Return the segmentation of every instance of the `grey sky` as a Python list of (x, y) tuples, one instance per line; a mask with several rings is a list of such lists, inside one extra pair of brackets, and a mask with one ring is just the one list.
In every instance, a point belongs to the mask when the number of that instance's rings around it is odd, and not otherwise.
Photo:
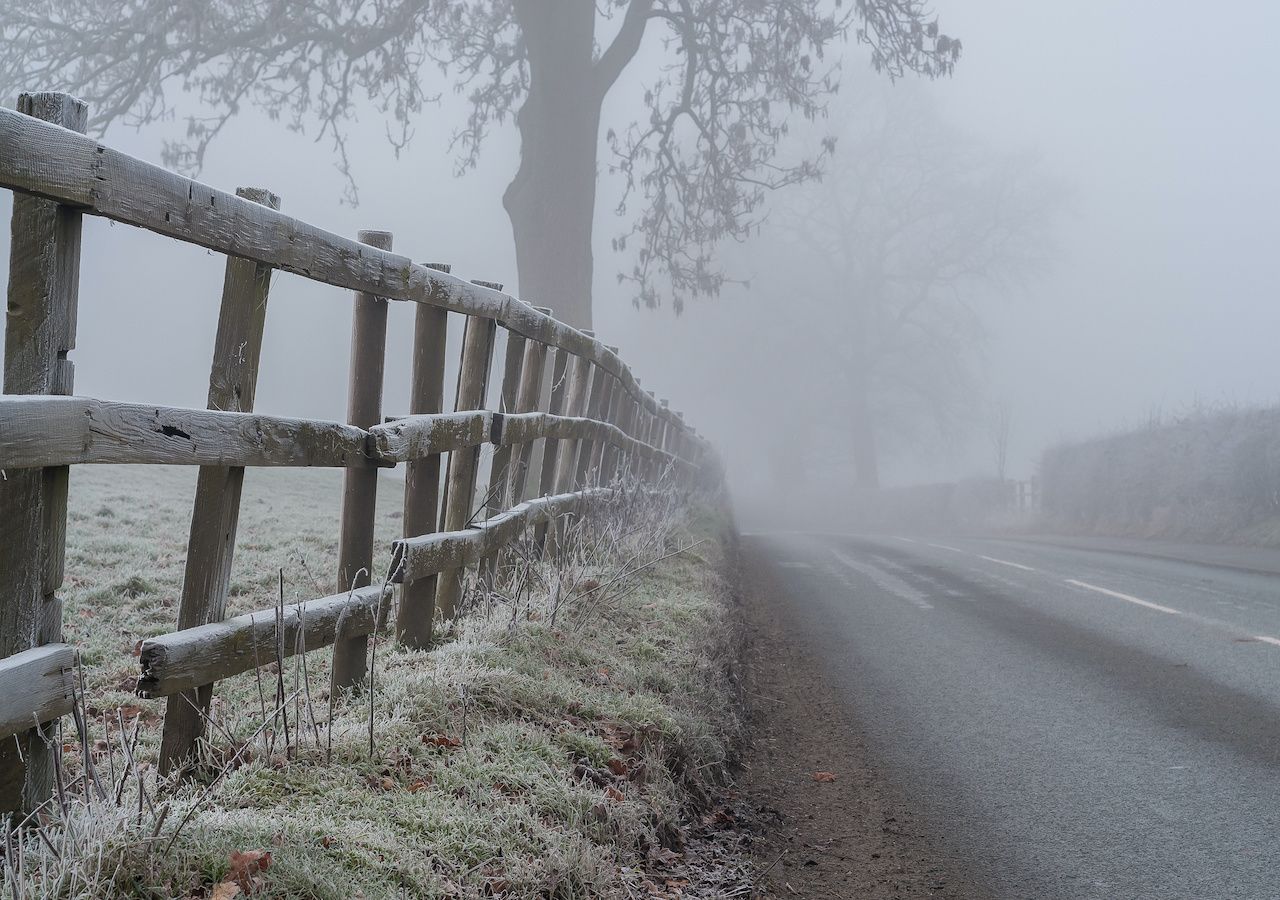
[[(1048, 169), (1070, 185), (1072, 203), (1061, 225), (1062, 261), (1024, 295), (1001, 300), (989, 322), (988, 379), (992, 396), (1009, 398), (1014, 408), (1012, 474), (1025, 475), (1047, 442), (1141, 422), (1154, 410), (1177, 412), (1198, 400), (1255, 403), (1280, 399), (1280, 356), (1274, 349), (1280, 318), (1273, 270), (1280, 196), (1280, 105), (1274, 101), (1280, 62), (1270, 43), (1280, 28), (1280, 5), (1260, 0), (1213, 5), (1139, 0), (1046, 3), (1023, 0), (938, 1), (945, 28), (965, 40), (965, 54), (952, 80), (930, 86), (951, 118), (999, 149), (1038, 148)], [(395, 231), (397, 249), (421, 261), (452, 261), (461, 275), (514, 282), (514, 254), (500, 195), (515, 165), (516, 144), (511, 130), (495, 132), (479, 171), (455, 180), (445, 144), (464, 106), (448, 97), (418, 123), (416, 144), (395, 161), (376, 115), (363, 122), (352, 147), (363, 203), (357, 210), (338, 205), (343, 187), (330, 150), (253, 112), (232, 123), (212, 151), (202, 179), (223, 188), (254, 183), (281, 193), (285, 211), (344, 234), (371, 227)], [(103, 397), (202, 406), (223, 262), (203, 251), (96, 220), (86, 231), (77, 369), (78, 392)], [(633, 310), (613, 280), (615, 260), (608, 250), (614, 192), (607, 183), (600, 192), (597, 265), (597, 331), (620, 346), (644, 382), (688, 413), (710, 437), (749, 434), (751, 409), (735, 397), (736, 374), (757, 358), (769, 323), (745, 323), (727, 299), (694, 305), (684, 316)], [(350, 302), (343, 292), (281, 275), (274, 290), (259, 407), (274, 412), (340, 418), (344, 412)], [(406, 399), (409, 308), (393, 314), (387, 409), (395, 412)], [(980, 438), (966, 455), (896, 467), (899, 479), (981, 473), (991, 465)], [(143, 158), (158, 159), (162, 137), (182, 131), (177, 123), (136, 132), (117, 127), (107, 140)], [(730, 323), (739, 343), (724, 347), (712, 338)], [(847, 65), (861, 66), (864, 54), (855, 49)], [(750, 466), (749, 446), (737, 463)]]

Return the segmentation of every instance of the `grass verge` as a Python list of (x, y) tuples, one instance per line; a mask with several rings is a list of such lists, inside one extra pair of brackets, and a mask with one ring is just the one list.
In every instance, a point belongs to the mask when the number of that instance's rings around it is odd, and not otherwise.
[[(375, 690), (329, 706), (327, 652), (288, 661), (286, 671), (240, 676), (218, 686), (204, 779), (184, 786), (156, 782), (153, 769), (162, 706), (132, 697), (136, 640), (172, 629), (195, 473), (82, 467), (74, 472), (68, 536), (67, 638), (84, 650), (91, 763), (103, 790), (86, 777), (79, 742), (69, 725), (63, 751), (65, 804), (52, 804), (9, 841), (4, 894), (19, 897), (289, 897), (293, 898), (661, 896), (681, 890), (664, 882), (662, 871), (682, 846), (690, 810), (725, 774), (739, 729), (730, 676), (731, 630), (721, 575), (723, 520), (703, 505), (695, 515), (662, 498), (612, 521), (602, 534), (581, 536), (561, 561), (517, 564), (494, 593), (479, 592), (449, 641), (427, 653), (398, 649), (385, 639), (377, 649)], [(284, 569), (288, 601), (323, 595), (334, 563), (341, 478), (326, 472), (283, 472), (249, 480), (233, 579), (232, 613), (271, 607)], [(398, 532), (398, 492), (384, 489), (378, 524), (380, 549)]]

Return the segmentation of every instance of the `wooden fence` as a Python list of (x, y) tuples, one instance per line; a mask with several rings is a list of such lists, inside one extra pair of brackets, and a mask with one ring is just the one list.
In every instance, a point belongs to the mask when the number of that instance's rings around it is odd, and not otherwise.
[[(519, 536), (608, 498), (620, 473), (673, 477), (685, 486), (715, 470), (714, 455), (682, 417), (641, 387), (615, 349), (502, 292), (501, 285), (459, 279), (444, 265), (420, 265), (392, 252), (392, 235), (371, 230), (348, 240), (280, 213), (278, 197), (257, 188), (225, 193), (121, 153), (85, 136), (86, 105), (66, 94), (23, 94), (16, 113), (0, 109), (0, 186), (14, 192), (3, 395), (0, 399), (0, 739), (0, 812), (32, 807), (48, 797), (52, 784), (48, 724), (75, 710), (77, 655), (61, 638), (68, 467), (95, 462), (200, 466), (175, 632), (142, 643), (139, 694), (168, 699), (161, 749), (161, 772), (172, 771), (193, 757), (216, 681), (275, 661), (275, 648), (333, 648), (333, 689), (340, 692), (366, 678), (366, 640), (375, 628), (383, 588), (370, 585), (378, 469), (405, 464), (404, 537), (392, 550), (399, 596), (397, 638), (412, 647), (429, 645), (434, 621), (454, 617), (465, 569), (483, 564)], [(228, 256), (206, 410), (159, 407), (72, 396), (82, 216), (87, 213), (136, 226)], [(226, 609), (244, 469), (261, 466), (330, 466), (346, 472), (335, 594), (285, 608), (227, 619)], [(253, 405), (272, 270), (287, 272), (355, 292), (347, 423), (255, 415)], [(416, 303), (410, 409), (405, 417), (386, 419), (381, 409), (388, 301)], [(443, 410), (447, 316), (465, 316), (454, 413)], [(498, 327), (507, 330), (498, 411), (485, 410)], [(480, 448), (494, 445), (488, 495), (477, 502)], [(534, 471), (535, 443), (542, 444), (541, 465)]]

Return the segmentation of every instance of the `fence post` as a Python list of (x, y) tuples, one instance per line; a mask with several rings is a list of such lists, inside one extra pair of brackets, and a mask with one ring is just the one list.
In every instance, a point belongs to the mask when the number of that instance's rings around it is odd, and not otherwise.
[[(625, 424), (628, 435), (634, 439), (638, 440), (642, 438), (643, 410), (638, 398), (633, 395), (629, 394), (627, 399)], [(619, 455), (619, 475), (624, 474), (630, 477), (638, 477), (640, 461), (637, 452), (633, 449)]]
[[(516, 413), (534, 412), (541, 402), (548, 349), (547, 345), (530, 340), (526, 345), (521, 381), (517, 392)], [(528, 471), (531, 465), (535, 442), (530, 441), (520, 445), (518, 458), (511, 474), (509, 496), (512, 506), (523, 501)], [(538, 311), (549, 316), (553, 313), (551, 309), (536, 307)]]
[[(420, 303), (416, 310), (410, 406), (411, 415), (435, 414), (443, 412), (443, 389), (446, 358), (447, 330), (447, 310)], [(406, 464), (405, 499), (403, 518), (404, 537), (414, 537), (435, 532), (439, 524), (441, 454), (436, 453), (419, 460), (411, 460)], [(398, 639), (407, 646), (422, 650), (430, 646), (433, 633), (437, 577), (432, 576), (402, 583), (397, 622)], [(444, 264), (427, 264), (431, 268), (447, 272), (450, 268)]]
[[(74, 369), (67, 355), (75, 347), (82, 213), (72, 208), (15, 192), (12, 213), (10, 268), (5, 338), (4, 394), (72, 394)], [(0, 485), (0, 658), (61, 639), (61, 601), (56, 595), (63, 582), (68, 471), (66, 467), (10, 471)], [(53, 791), (53, 761), (41, 729), (35, 727), (0, 746), (0, 816), (41, 804)], [(18, 98), (17, 111), (83, 134), (87, 125), (87, 105), (82, 101), (62, 93), (24, 93)]]
[[(626, 398), (623, 383), (616, 377), (609, 377), (608, 382), (608, 399), (605, 411), (604, 419), (613, 426), (622, 428), (622, 415)], [(606, 441), (598, 448), (594, 462), (597, 468), (597, 483), (601, 485), (608, 484), (611, 479), (610, 474), (617, 448), (611, 443)], [(616, 356), (619, 351), (618, 347), (608, 345), (607, 349)]]
[[(601, 366), (593, 366), (592, 371), (590, 395), (585, 415), (590, 419), (600, 421), (604, 419), (608, 399), (607, 395), (609, 375)], [(602, 441), (584, 440), (580, 442), (575, 474), (573, 478), (573, 489), (578, 490), (585, 487), (588, 476), (592, 469), (592, 461), (598, 445), (603, 445)]]
[[(492, 319), (472, 316), (467, 319), (464, 331), (455, 409), (459, 411), (480, 409), (484, 407), (497, 323)], [(446, 495), (442, 531), (461, 531), (469, 525), (472, 516), (480, 447), (451, 451), (448, 462)], [(456, 569), (439, 573), (437, 582), (436, 605), (444, 621), (455, 617), (461, 592), (463, 571)]]
[[(381, 423), (388, 301), (371, 294), (357, 291), (354, 302), (348, 398), (348, 423), (366, 430)], [(378, 469), (372, 466), (346, 468), (345, 472), (337, 580), (337, 591), (342, 593), (371, 584)], [(367, 671), (367, 635), (350, 636), (336, 635), (332, 660), (331, 693), (335, 695), (362, 683)], [(393, 236), (390, 232), (367, 230), (357, 234), (360, 242), (382, 250), (392, 250)]]
[[(584, 357), (575, 357), (572, 361), (564, 404), (564, 415), (568, 417), (580, 417), (585, 410), (590, 388), (590, 361)], [(583, 440), (571, 438), (560, 442), (550, 493), (554, 495), (572, 491), (576, 453)], [(546, 549), (550, 543), (549, 549), (554, 554), (560, 543), (559, 539), (564, 531), (561, 522), (549, 523), (543, 522), (537, 535), (536, 545)]]
[[(244, 472), (242, 467), (203, 466), (198, 475), (177, 625), (180, 630), (225, 619)], [(207, 408), (248, 413), (253, 409), (272, 268), (235, 257), (227, 258), (219, 318), (211, 368)], [(194, 758), (198, 741), (203, 735), (213, 689), (212, 684), (169, 697), (163, 729), (159, 763), (161, 775), (180, 769)], [(280, 199), (265, 189), (240, 188), (237, 195), (278, 210)]]
[[(561, 415), (564, 409), (569, 373), (569, 352), (562, 348), (555, 348), (553, 362), (551, 388), (548, 406), (548, 414), (555, 416)], [(539, 478), (533, 489), (534, 496), (552, 494), (560, 442), (554, 438), (544, 438)], [(539, 546), (545, 529), (540, 526), (537, 530)]]
[[(590, 372), (591, 362), (584, 357), (575, 357), (573, 361), (572, 374), (569, 380), (564, 415), (570, 417), (578, 417), (583, 415), (587, 402), (591, 384)], [(572, 481), (577, 450), (582, 441), (578, 439), (568, 439), (562, 443), (558, 456), (552, 492), (557, 494), (573, 490)]]
[[(504, 360), (503, 376), (498, 412), (508, 414), (517, 412), (518, 398), (526, 356), (526, 338), (508, 330)], [(488, 510), (492, 516), (509, 507), (508, 487), (511, 483), (511, 460), (514, 453), (511, 445), (494, 448), (488, 488)]]

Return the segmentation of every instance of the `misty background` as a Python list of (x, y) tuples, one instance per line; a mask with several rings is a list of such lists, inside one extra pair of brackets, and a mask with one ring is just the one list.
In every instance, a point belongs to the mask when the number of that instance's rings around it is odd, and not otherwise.
[[(1006, 0), (940, 3), (935, 10), (966, 50), (951, 79), (873, 84), (864, 47), (845, 48), (847, 89), (807, 139), (856, 130), (880, 97), (929, 105), (943, 122), (992, 154), (1031, 158), (1058, 198), (1045, 219), (1050, 260), (1022, 281), (972, 293), (981, 332), (968, 336), (976, 362), (969, 427), (884, 447), (880, 475), (886, 485), (995, 474), (988, 412), (994, 403), (1009, 411), (1009, 477), (1029, 477), (1047, 446), (1213, 403), (1264, 404), (1280, 400), (1280, 307), (1272, 269), (1280, 195), (1280, 116), (1274, 96), (1280, 64), (1269, 43), (1280, 26), (1280, 7), (1258, 0), (1206, 8), (1187, 2), (1036, 4)], [(826, 328), (822, 303), (842, 303), (837, 284), (824, 299), (811, 277), (782, 278), (767, 263), (778, 236), (767, 222), (756, 245), (725, 251), (753, 286), (690, 302), (683, 311), (636, 309), (614, 276), (621, 261), (610, 249), (619, 184), (602, 173), (597, 210), (594, 315), (597, 335), (620, 350), (646, 387), (665, 397), (722, 451), (734, 485), (745, 495), (777, 485), (767, 436), (797, 436), (794, 419), (849, 417), (840, 392), (824, 389), (823, 356), (797, 343), (797, 330)], [(291, 132), (256, 110), (245, 109), (212, 146), (200, 179), (228, 191), (242, 184), (270, 188), (282, 197), (282, 211), (343, 235), (370, 227), (395, 233), (395, 250), (419, 261), (451, 262), (457, 275), (515, 284), (515, 254), (501, 196), (519, 160), (515, 129), (495, 128), (476, 171), (456, 179), (448, 142), (469, 107), (441, 80), (442, 101), (417, 119), (415, 142), (396, 159), (381, 115), (368, 114), (353, 131), (348, 149), (362, 200), (357, 208), (341, 205), (345, 185), (329, 143)], [(92, 217), (86, 221), (76, 362), (76, 393), (95, 397), (203, 407), (225, 260), (196, 248)], [(257, 408), (269, 413), (342, 419), (345, 414), (351, 295), (277, 273), (271, 296)], [(391, 415), (407, 407), (412, 305), (392, 304), (384, 409)], [(112, 147), (158, 162), (165, 137), (180, 137), (186, 126), (179, 121), (135, 130), (117, 125), (105, 137)], [(628, 101), (640, 88), (625, 75), (606, 106), (606, 118), (629, 119)], [(846, 468), (828, 462), (834, 487), (850, 476)], [(0, 214), (7, 227), (9, 195)]]

